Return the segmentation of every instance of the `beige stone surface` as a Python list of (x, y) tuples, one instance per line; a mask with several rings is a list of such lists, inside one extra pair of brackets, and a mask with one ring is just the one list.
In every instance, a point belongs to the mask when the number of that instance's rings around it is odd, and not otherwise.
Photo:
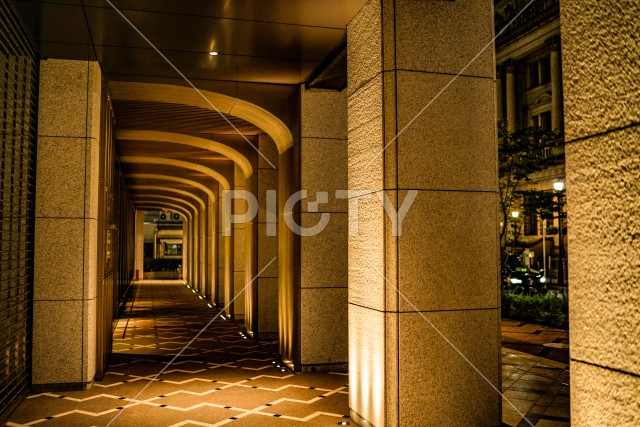
[(301, 330), (301, 364), (347, 363), (347, 345), (348, 341), (347, 328), (347, 288), (331, 288), (329, 289), (304, 289), (300, 290)]
[(349, 41), (347, 45), (348, 65), (348, 86), (347, 90), (349, 95), (356, 91), (367, 82), (382, 71), (382, 59), (381, 55), (382, 49), (381, 27), (382, 29), (380, 1), (368, 1), (356, 15), (352, 20), (347, 27), (347, 37)]
[(97, 295), (98, 259), (98, 220), (94, 219), (85, 219), (84, 224), (84, 242), (83, 265), (83, 274), (84, 288), (83, 299), (93, 299)]
[(245, 311), (245, 290), (246, 284), (245, 279), (245, 275), (244, 271), (240, 272), (234, 272), (233, 277), (233, 282), (234, 296), (237, 296), (233, 304), (234, 309), (233, 313), (236, 318), (243, 318)]
[(88, 113), (87, 118), (87, 128), (86, 135), (91, 138), (97, 141), (100, 141), (101, 133), (100, 129), (101, 123), (102, 93), (102, 72), (99, 62), (95, 61), (90, 61), (88, 64), (88, 86), (87, 88), (88, 94), (87, 98), (88, 102), (87, 109)]
[(571, 424), (577, 426), (630, 427), (640, 425), (640, 377), (626, 374), (578, 362), (572, 362), (570, 382), (571, 390)]
[[(500, 424), (501, 396), (459, 355), (458, 350), (496, 387), (500, 390), (500, 353), (499, 310), (471, 310), (427, 313), (403, 313), (399, 315), (399, 341), (400, 421), (409, 420), (417, 425), (471, 425), (494, 426)], [(469, 410), (469, 402), (474, 402), (473, 410)]]
[(245, 229), (243, 223), (242, 228), (234, 228), (233, 235), (233, 261), (234, 271), (238, 272), (240, 271), (244, 271), (245, 265)]
[(385, 213), (382, 205), (375, 195), (368, 197), (362, 197), (359, 201), (359, 213), (357, 217), (354, 213), (349, 213), (349, 221), (357, 225), (358, 233), (353, 235), (349, 234), (348, 239), (348, 272), (349, 302), (355, 304), (380, 310), (385, 310), (386, 305), (385, 296), (385, 281), (384, 277), (386, 265), (385, 258), (387, 251), (390, 247), (385, 245), (384, 233)]
[(385, 423), (385, 392), (386, 388), (385, 371), (387, 356), (385, 352), (387, 345), (392, 346), (393, 335), (385, 341), (385, 313), (378, 311), (351, 304), (348, 307), (349, 377), (350, 390), (349, 397), (349, 405), (350, 409), (365, 417), (373, 425), (377, 426), (390, 425)]
[(493, 80), (461, 76), (438, 97), (439, 92), (450, 80), (451, 76), (408, 72), (398, 72), (398, 129), (401, 133), (398, 144), (398, 184), (399, 188), (481, 191), (497, 191), (497, 146), (495, 116), (495, 84)]
[(86, 147), (85, 180), (85, 202), (84, 217), (89, 218), (98, 219), (99, 211), (100, 174), (100, 148), (98, 139), (87, 139)]
[(258, 309), (258, 333), (278, 333), (278, 278), (263, 278), (261, 277), (257, 279)]
[(278, 236), (267, 236), (266, 233), (267, 224), (257, 224), (258, 242), (257, 272), (259, 272), (268, 265), (268, 263), (272, 261), (274, 257), (276, 258), (260, 275), (260, 277), (278, 277)]
[(308, 210), (308, 202), (317, 200), (317, 192), (328, 192), (328, 203), (320, 204), (317, 209), (321, 212), (347, 212), (347, 200), (335, 198), (335, 190), (344, 190), (348, 189), (347, 176), (347, 139), (325, 139), (303, 138), (301, 142), (301, 188), (308, 191), (308, 198), (302, 203), (301, 210)]
[[(499, 246), (497, 231), (497, 195), (489, 193), (420, 191), (404, 220), (402, 234), (398, 239), (399, 289), (412, 303), (400, 299), (400, 311), (413, 310), (414, 306), (422, 310), (447, 310), (489, 308), (497, 308), (499, 303)], [(399, 196), (403, 201), (407, 191), (400, 191)]]
[(640, 273), (637, 262), (640, 257), (640, 248), (636, 243), (640, 230), (640, 147), (640, 128), (636, 127), (566, 145), (568, 226), (568, 266), (570, 291), (571, 357), (581, 360), (630, 372), (640, 375), (640, 343), (636, 338), (640, 332)]
[(62, 300), (81, 299), (85, 297), (84, 280), (85, 276), (84, 263), (84, 253), (85, 219), (80, 219), (37, 218), (35, 229), (34, 278), (34, 300)]
[(484, 0), (461, 0), (453, 2), (410, 0), (395, 1), (396, 60), (398, 69), (415, 70), (427, 72), (481, 76), (493, 79), (495, 73), (493, 44), (487, 46), (493, 38), (493, 27), (485, 24), (493, 20), (493, 4)]
[(83, 347), (83, 367), (82, 382), (88, 382), (93, 381), (96, 371), (96, 327), (97, 323), (96, 298), (82, 301), (83, 319), (82, 343)]
[(382, 75), (375, 78), (360, 90), (349, 97), (348, 106), (349, 111), (348, 122), (349, 127), (348, 148), (348, 189), (371, 190), (381, 189), (384, 184), (384, 161), (383, 150), (385, 146), (383, 139), (384, 132), (382, 102)]
[(53, 137), (39, 137), (38, 142), (38, 147), (36, 167), (36, 187), (37, 191), (36, 204), (36, 217), (50, 217), (81, 218), (85, 217), (85, 191), (86, 177), (85, 168), (86, 148), (92, 145), (89, 139), (83, 138)]
[(85, 61), (50, 59), (40, 61), (40, 81), (38, 115), (38, 135), (47, 136), (84, 137), (88, 136), (87, 129), (87, 121), (89, 62)]
[(640, 110), (638, 106), (640, 99), (640, 75), (637, 71), (640, 51), (638, 47), (637, 35), (640, 31), (640, 4), (635, 0), (625, 0), (613, 2), (606, 2), (595, 0), (565, 0), (562, 4), (560, 18), (561, 22), (563, 83), (565, 126), (565, 138), (570, 141), (582, 137), (640, 122)]
[(82, 382), (83, 352), (83, 303), (80, 299), (75, 301), (34, 301), (34, 325), (32, 358), (33, 362), (33, 384), (72, 383)]
[[(278, 171), (274, 169), (269, 168), (267, 169), (258, 169), (257, 173), (258, 175), (258, 189), (257, 193), (258, 209), (257, 218), (258, 222), (267, 222), (267, 190), (277, 190), (278, 186)], [(272, 209), (271, 218), (273, 218), (277, 221), (277, 194), (275, 195), (276, 202), (268, 209)]]
[(262, 155), (258, 154), (258, 169), (273, 169), (273, 166), (278, 167), (278, 161), (279, 159), (278, 150), (273, 139), (266, 134), (261, 134), (258, 138), (258, 147), (257, 147)]
[[(300, 236), (300, 257), (301, 273), (300, 284), (301, 288), (313, 287), (347, 287), (347, 277), (348, 273), (347, 262), (348, 240), (348, 217), (346, 213), (332, 213), (327, 226), (322, 232), (314, 236)], [(320, 220), (322, 214), (308, 213), (301, 213), (301, 224), (303, 228), (315, 226)]]
[(331, 90), (313, 89), (301, 89), (301, 137), (341, 139), (347, 139), (347, 91), (338, 92)]

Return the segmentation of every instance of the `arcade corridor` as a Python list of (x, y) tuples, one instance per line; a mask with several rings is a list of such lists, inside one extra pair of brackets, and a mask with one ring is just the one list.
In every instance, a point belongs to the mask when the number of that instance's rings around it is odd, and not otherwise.
[[(350, 422), (348, 415), (348, 387), (346, 373), (293, 373), (280, 367), (277, 357), (277, 342), (253, 340), (245, 337), (242, 322), (228, 320), (181, 281), (145, 281), (137, 282), (114, 334), (111, 364), (104, 378), (87, 391), (36, 394), (29, 397), (7, 425), (86, 426), (171, 426), (192, 425), (215, 426), (234, 421), (240, 426), (292, 426), (297, 425), (334, 426), (341, 422)], [(503, 389), (507, 398), (537, 426), (568, 426), (568, 372), (566, 364), (503, 348), (502, 357)], [(517, 426), (525, 422), (509, 404), (503, 400), (503, 421), (506, 425)], [(169, 365), (174, 358), (215, 316), (214, 321)], [(503, 324), (503, 330), (512, 331), (513, 326)]]
[[(520, 52), (507, 54), (504, 106), (498, 109), (495, 8), (501, 0), (244, 0), (240, 1), (104, 0), (11, 0), (0, 2), (0, 286), (0, 422), (12, 425), (290, 425), (433, 426), (566, 425), (569, 420), (569, 369), (572, 426), (639, 426), (640, 357), (637, 258), (640, 165), (637, 44), (639, 1), (555, 0), (563, 27), (559, 37), (539, 36), (562, 46), (561, 64), (555, 56), (551, 100), (537, 88), (526, 96), (559, 106), (561, 88), (564, 117), (552, 116), (564, 124), (567, 241), (571, 353), (557, 363), (540, 357), (561, 351), (569, 338), (517, 323), (510, 338), (528, 337), (553, 345), (531, 356), (501, 347), (499, 168), (496, 111), (519, 112), (513, 93), (515, 71), (543, 73), (544, 67), (512, 67)], [(171, 236), (177, 253), (157, 252), (180, 259), (173, 272), (185, 282), (147, 282), (145, 263), (145, 211), (161, 212), (182, 222), (182, 236)], [(519, 21), (538, 14), (551, 0), (512, 1), (518, 10), (504, 26), (520, 32)]]

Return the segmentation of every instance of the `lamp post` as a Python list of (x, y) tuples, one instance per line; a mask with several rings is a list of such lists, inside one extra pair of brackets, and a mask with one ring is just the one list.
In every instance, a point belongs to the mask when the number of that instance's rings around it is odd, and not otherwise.
[(558, 181), (553, 184), (554, 189), (557, 193), (558, 205), (558, 220), (559, 242), (559, 252), (558, 275), (558, 286), (564, 286), (564, 256), (563, 233), (563, 220), (562, 222), (563, 214), (563, 208), (561, 203), (564, 190), (564, 182)]

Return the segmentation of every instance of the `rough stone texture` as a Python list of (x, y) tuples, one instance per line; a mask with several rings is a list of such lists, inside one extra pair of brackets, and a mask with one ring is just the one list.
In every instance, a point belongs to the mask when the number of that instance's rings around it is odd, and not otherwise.
[(40, 137), (38, 141), (36, 180), (36, 186), (38, 194), (36, 201), (36, 216), (41, 217), (83, 218), (85, 213), (85, 165), (86, 147), (91, 140), (84, 138), (78, 138)]
[(272, 169), (273, 171), (273, 166), (278, 167), (278, 150), (276, 145), (272, 138), (265, 134), (261, 134), (258, 138), (258, 149), (262, 155), (258, 155), (258, 169)]
[[(257, 266), (258, 270), (256, 273), (262, 270), (273, 258), (278, 256), (278, 236), (267, 236), (266, 231), (267, 225), (265, 224), (259, 223), (257, 227), (258, 231), (258, 255), (257, 259), (258, 261)], [(260, 275), (260, 277), (278, 277), (278, 259), (275, 260)]]
[(308, 191), (308, 199), (302, 202), (301, 211), (308, 211), (308, 202), (314, 202), (317, 198), (317, 192), (328, 192), (328, 203), (320, 204), (318, 208), (319, 212), (347, 212), (347, 200), (335, 198), (335, 190), (347, 190), (347, 158), (346, 154), (347, 144), (346, 139), (329, 139), (303, 138), (301, 142), (301, 171), (301, 188)]
[(385, 295), (386, 284), (383, 276), (385, 271), (385, 258), (386, 250), (384, 234), (380, 231), (384, 229), (385, 215), (384, 208), (375, 194), (358, 199), (358, 216), (350, 209), (349, 220), (353, 226), (357, 224), (357, 234), (350, 234), (348, 238), (348, 272), (349, 302), (358, 305), (384, 311), (386, 306)]
[[(398, 0), (396, 7), (397, 13), (395, 22), (397, 46), (396, 51), (397, 69), (414, 70), (439, 73), (469, 75), (485, 77), (493, 79), (495, 73), (493, 44), (487, 46), (493, 37), (493, 28), (485, 23), (493, 20), (493, 10), (492, 3), (484, 0), (460, 0), (447, 3), (417, 0)], [(414, 37), (418, 33), (421, 37)]]
[(277, 223), (277, 206), (275, 202), (272, 207), (267, 207), (267, 202), (266, 191), (271, 190), (277, 190), (278, 184), (278, 171), (270, 168), (262, 168), (258, 170), (258, 192), (257, 196), (258, 206), (258, 213), (257, 218), (260, 223), (267, 223), (267, 209), (273, 208), (271, 216)]
[(640, 377), (628, 375), (595, 366), (574, 362), (571, 366), (570, 384), (571, 388), (571, 424), (579, 426), (631, 427), (640, 425), (640, 403), (639, 399)]
[[(319, 90), (308, 90), (301, 87), (301, 189), (307, 191), (307, 198), (300, 203), (300, 225), (303, 230), (300, 240), (300, 285), (301, 289), (300, 314), (301, 363), (305, 368), (314, 367), (322, 369), (321, 365), (347, 363), (347, 237), (347, 201), (335, 199), (335, 190), (347, 190), (347, 99), (346, 92)], [(318, 225), (328, 215), (329, 222), (321, 232), (307, 230)], [(327, 192), (327, 203), (320, 203), (312, 207), (319, 197), (318, 192)]]
[(449, 83), (451, 76), (420, 73), (398, 72), (397, 78), (399, 103), (397, 116), (399, 132), (411, 123), (398, 139), (398, 188), (480, 191), (494, 191), (497, 186), (497, 175), (495, 167), (497, 160), (496, 126), (492, 119), (495, 115), (495, 84), (493, 80), (476, 78), (460, 77), (438, 96), (443, 87)]
[[(563, 85), (565, 112), (566, 164), (568, 221), (570, 317), (572, 425), (638, 425), (640, 418), (640, 404), (638, 397), (640, 366), (640, 350), (637, 338), (640, 334), (639, 260), (640, 214), (640, 164), (638, 147), (640, 83), (637, 67), (640, 5), (635, 1), (609, 2), (566, 0), (561, 5), (563, 65)], [(582, 361), (602, 367), (586, 365)]]
[[(332, 287), (347, 287), (347, 257), (344, 250), (347, 246), (347, 226), (348, 219), (346, 213), (332, 213), (327, 226), (322, 232), (314, 236), (301, 236), (301, 275), (300, 284), (301, 288)], [(322, 214), (318, 213), (301, 213), (301, 224), (303, 228), (315, 226), (319, 221)]]
[(347, 314), (347, 288), (330, 288), (326, 289), (301, 289), (301, 317), (306, 320), (301, 324), (301, 361), (302, 365), (317, 364), (342, 363), (347, 360), (347, 335), (348, 331)]
[(278, 281), (277, 277), (273, 278), (263, 278), (261, 277), (257, 279), (258, 299), (258, 333), (264, 336), (264, 333), (268, 333), (277, 336), (278, 326)]
[[(400, 299), (400, 311), (425, 310), (451, 310), (489, 308), (497, 308), (499, 299), (497, 287), (499, 266), (498, 255), (496, 197), (494, 193), (472, 193), (420, 191), (404, 219), (402, 236), (398, 237), (399, 290), (412, 302), (413, 306)], [(399, 191), (399, 199), (404, 200), (407, 191)], [(468, 242), (474, 242), (471, 250)], [(497, 230), (493, 234), (486, 230)]]
[[(348, 27), (349, 87), (348, 182), (350, 190), (365, 190), (373, 195), (359, 201), (359, 215), (355, 215), (355, 202), (349, 205), (351, 232), (357, 223), (358, 233), (349, 235), (349, 323), (350, 405), (355, 421), (377, 425), (478, 425), (499, 425), (500, 416), (500, 396), (460, 359), (452, 359), (448, 349), (440, 347), (428, 325), (396, 292), (397, 285), (410, 295), (411, 302), (422, 309), (447, 311), (426, 314), (443, 317), (443, 327), (482, 367), (494, 384), (499, 384), (497, 195), (497, 156), (493, 51), (490, 45), (453, 84), (452, 79), (492, 37), (492, 3), (479, 0), (443, 1), (371, 0)], [(392, 223), (381, 202), (386, 194), (395, 211), (409, 189), (421, 190), (417, 200), (406, 215), (401, 237), (393, 236)], [(433, 391), (424, 393), (424, 385)], [(371, 60), (362, 57), (379, 55)]]
[[(385, 426), (385, 361), (393, 357), (385, 352), (386, 342), (392, 343), (393, 336), (385, 337), (385, 316), (383, 312), (362, 307), (350, 303), (348, 307), (349, 365), (349, 382), (350, 386), (349, 401), (349, 407), (358, 414), (365, 416), (367, 421), (375, 426)], [(357, 388), (353, 385), (362, 385)], [(394, 348), (390, 344), (388, 348)]]
[[(501, 408), (501, 396), (460, 356), (459, 351), (500, 391), (500, 366), (496, 349), (500, 347), (499, 320), (499, 310), (488, 310), (477, 310), (422, 313), (400, 313), (399, 318), (399, 380), (403, 395), (412, 397), (401, 399), (399, 421), (401, 425), (410, 424), (412, 420), (420, 420), (421, 425), (497, 425)], [(475, 402), (473, 410), (469, 410), (469, 402)], [(437, 331), (446, 336), (445, 340)]]
[(576, 359), (627, 371), (640, 375), (640, 344), (637, 339), (640, 334), (640, 293), (638, 287), (640, 280), (640, 246), (636, 243), (640, 236), (640, 147), (640, 126), (569, 144), (566, 148), (567, 181), (569, 276), (571, 299), (570, 311), (571, 357)]
[(95, 375), (96, 365), (96, 339), (97, 313), (96, 306), (97, 300), (94, 298), (83, 301), (83, 337), (87, 337), (83, 341), (83, 367), (82, 382), (88, 382), (92, 381)]
[(61, 300), (82, 299), (84, 294), (83, 265), (83, 249), (85, 220), (81, 219), (62, 219), (36, 218), (34, 273), (34, 300)]
[(347, 136), (347, 106), (346, 102), (347, 98), (345, 91), (339, 92), (329, 90), (309, 89), (304, 89), (301, 98), (301, 132), (301, 138), (317, 138), (340, 139), (346, 140)]
[(347, 90), (350, 97), (357, 90), (376, 75), (380, 73), (382, 69), (382, 43), (381, 30), (382, 26), (381, 15), (381, 6), (379, 1), (368, 1), (352, 20), (348, 26), (347, 31), (347, 37), (349, 41), (347, 45), (348, 65), (348, 86)]
[(383, 130), (382, 93), (382, 75), (375, 78), (349, 97), (348, 104), (348, 124), (349, 128), (348, 159), (348, 181), (349, 189), (372, 190), (382, 189), (383, 185), (384, 172), (383, 151), (386, 143), (382, 140)]
[(563, 81), (565, 124), (565, 136), (568, 141), (594, 134), (640, 122), (640, 73), (638, 73), (638, 58), (640, 51), (637, 37), (640, 32), (640, 4), (635, 0), (625, 0), (613, 2), (604, 2), (596, 0), (564, 0), (561, 4), (561, 13), (560, 20), (562, 31)]
[(95, 373), (96, 355), (96, 331), (95, 297), (97, 288), (99, 169), (100, 165), (99, 152), (101, 93), (101, 74), (98, 62), (55, 60), (42, 60), (41, 64), (36, 197), (36, 221), (34, 258), (34, 384), (77, 383), (92, 382)]
[(82, 382), (83, 358), (83, 324), (82, 319), (83, 303), (80, 299), (73, 301), (34, 301), (33, 350), (32, 358), (33, 362), (33, 384), (67, 383)]
[(38, 135), (49, 136), (82, 137), (88, 137), (87, 126), (89, 63), (86, 61), (56, 60), (41, 60), (40, 65), (40, 89), (38, 119)]

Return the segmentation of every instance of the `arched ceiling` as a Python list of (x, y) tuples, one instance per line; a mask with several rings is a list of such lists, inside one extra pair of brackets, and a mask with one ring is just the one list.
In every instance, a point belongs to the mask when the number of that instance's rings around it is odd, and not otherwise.
[[(176, 190), (172, 193), (183, 200), (190, 198), (183, 191), (213, 202), (216, 191), (233, 187), (237, 168), (247, 177), (251, 176), (262, 154), (257, 151), (259, 134), (268, 134), (281, 154), (293, 144), (292, 130), (297, 128), (297, 93), (302, 82), (313, 86), (326, 80), (346, 82), (346, 25), (367, 0), (245, 0), (233, 1), (113, 0), (111, 5), (104, 0), (13, 0), (43, 57), (99, 61), (108, 86), (115, 119), (116, 151), (135, 200), (143, 191), (142, 186), (164, 186)], [(208, 55), (210, 51), (219, 52), (217, 56)]]

